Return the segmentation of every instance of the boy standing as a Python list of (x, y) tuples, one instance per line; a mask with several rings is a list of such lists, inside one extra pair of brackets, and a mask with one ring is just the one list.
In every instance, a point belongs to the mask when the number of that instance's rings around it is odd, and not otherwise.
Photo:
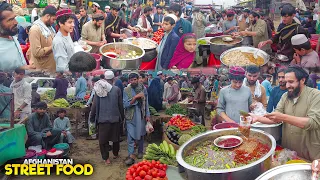
[(173, 30), (174, 27), (177, 20), (177, 17), (171, 13), (164, 18), (163, 24), (163, 28), (165, 32), (165, 34), (163, 38), (158, 47), (158, 58), (156, 64), (155, 70), (169, 69), (168, 68), (170, 61), (173, 55), (177, 45), (179, 41), (179, 36)]
[(34, 83), (32, 83), (31, 88), (32, 86), (32, 90), (31, 94), (32, 98), (31, 103), (31, 108), (35, 108), (35, 106), (39, 101), (40, 103), (40, 96), (37, 92), (38, 86), (38, 84)]
[(71, 32), (73, 32), (74, 26), (74, 19), (72, 15), (72, 11), (69, 9), (60, 9), (56, 14), (58, 24), (59, 28), (59, 31), (53, 40), (53, 50), (54, 58), (56, 62), (56, 71), (59, 72), (68, 72), (69, 70), (68, 64), (72, 55), (74, 54), (74, 47), (72, 39), (70, 35)]
[(65, 117), (66, 113), (66, 110), (64, 109), (59, 109), (57, 113), (57, 114), (59, 117), (54, 120), (54, 128), (57, 129), (61, 130), (60, 141), (60, 143), (63, 143), (65, 138), (67, 139), (68, 144), (72, 144), (73, 143), (75, 139), (72, 135), (70, 131), (71, 127), (70, 121), (68, 117)]
[(291, 64), (297, 64), (304, 68), (312, 68), (319, 67), (320, 65), (319, 57), (317, 53), (311, 48), (311, 45), (307, 37), (303, 34), (297, 34), (291, 38), (291, 40), (295, 53), (292, 60)]

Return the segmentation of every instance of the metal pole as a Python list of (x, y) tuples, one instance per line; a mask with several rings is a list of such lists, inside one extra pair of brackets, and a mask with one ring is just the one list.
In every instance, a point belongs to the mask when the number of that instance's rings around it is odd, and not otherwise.
[(10, 128), (14, 128), (14, 95), (12, 92), (11, 96), (10, 109), (10, 115), (11, 113), (10, 118)]

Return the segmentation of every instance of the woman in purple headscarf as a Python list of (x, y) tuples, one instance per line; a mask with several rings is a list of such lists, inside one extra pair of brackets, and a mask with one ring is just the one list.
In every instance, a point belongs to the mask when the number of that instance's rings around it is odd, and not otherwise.
[(195, 57), (196, 53), (195, 54), (196, 46), (196, 38), (195, 34), (191, 33), (186, 33), (188, 34), (185, 34), (181, 37), (179, 42), (177, 46), (173, 56), (168, 67), (169, 69), (175, 67), (179, 69), (185, 69), (190, 67)]

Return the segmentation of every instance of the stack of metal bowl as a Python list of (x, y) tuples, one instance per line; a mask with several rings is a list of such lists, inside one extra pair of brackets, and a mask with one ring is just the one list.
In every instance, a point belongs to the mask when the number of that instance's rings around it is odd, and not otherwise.
[[(100, 48), (100, 54), (104, 55), (102, 60), (105, 61), (107, 70), (108, 69), (113, 69), (124, 70), (122, 69), (130, 70), (134, 70), (139, 69), (140, 66), (143, 58), (145, 54), (145, 51), (141, 48), (138, 46), (127, 43), (119, 42), (115, 42), (117, 43), (110, 43), (106, 44), (101, 47)], [(134, 51), (138, 53), (136, 54), (141, 54), (140, 56), (134, 59), (124, 59), (112, 58), (108, 56), (105, 55), (105, 53), (114, 50), (114, 49), (130, 51)]]
[(203, 142), (203, 141), (216, 139), (218, 137), (225, 135), (239, 135), (238, 128), (232, 128), (228, 129), (223, 129), (211, 131), (204, 133), (194, 137), (182, 145), (179, 149), (176, 157), (178, 162), (185, 170), (187, 174), (189, 180), (211, 180), (215, 179), (220, 180), (228, 180), (232, 179), (237, 180), (253, 180), (259, 176), (263, 173), (271, 168), (272, 156), (275, 151), (276, 146), (276, 142), (272, 135), (260, 130), (254, 129), (250, 129), (250, 137), (256, 138), (260, 140), (260, 141), (269, 145), (270, 149), (268, 153), (259, 159), (252, 163), (240, 167), (228, 169), (216, 170), (211, 170), (199, 168), (190, 165), (184, 161), (184, 157), (188, 155), (192, 150)]
[(300, 164), (289, 164), (276, 167), (266, 172), (257, 178), (255, 179), (258, 180), (311, 180), (312, 175), (311, 164), (307, 163), (302, 163)]

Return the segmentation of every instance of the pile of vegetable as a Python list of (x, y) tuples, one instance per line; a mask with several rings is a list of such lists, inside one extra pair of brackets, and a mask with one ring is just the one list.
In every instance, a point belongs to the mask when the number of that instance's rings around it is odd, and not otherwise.
[(126, 175), (126, 180), (168, 180), (166, 173), (167, 167), (167, 165), (154, 160), (150, 161), (145, 160), (136, 164), (135, 164), (128, 168)]
[(175, 166), (177, 165), (176, 156), (176, 151), (172, 145), (167, 143), (168, 142), (164, 141), (158, 146), (157, 144), (153, 143), (154, 144), (149, 144), (146, 150), (146, 153), (144, 157), (145, 160), (159, 160), (161, 163), (169, 165), (173, 165)]
[(63, 99), (65, 98), (59, 98), (61, 99), (57, 99), (52, 102), (49, 106), (62, 108), (66, 108), (70, 106), (70, 105), (67, 100)]
[(209, 43), (204, 39), (200, 39), (196, 42), (200, 45), (207, 45)]
[(40, 95), (40, 100), (47, 103), (51, 103), (54, 99), (56, 90), (54, 89), (50, 90), (48, 90), (44, 92), (44, 93)]
[(182, 134), (179, 128), (175, 126), (168, 126), (165, 132), (169, 140), (174, 143), (178, 145), (179, 145), (178, 142), (178, 141)]
[(84, 107), (85, 104), (86, 106), (86, 101), (82, 99), (79, 99), (74, 96), (67, 96), (67, 100), (70, 105), (70, 107), (75, 108), (80, 108)]
[(160, 116), (160, 115), (156, 110), (154, 107), (150, 106), (149, 105), (149, 110), (151, 115), (156, 116)]
[(181, 88), (180, 91), (183, 92), (192, 92), (193, 90), (193, 88)]
[(187, 130), (193, 127), (194, 125), (195, 127), (195, 123), (193, 122), (189, 119), (185, 117), (177, 116), (173, 117), (172, 117), (168, 123), (169, 126), (174, 126), (178, 127), (181, 131)]
[(151, 39), (157, 43), (157, 44), (161, 44), (160, 43), (164, 35), (164, 31), (162, 28), (157, 31), (153, 33), (153, 38)]
[(165, 113), (168, 115), (172, 116), (174, 114), (179, 114), (186, 115), (187, 113), (187, 111), (178, 104), (175, 104), (170, 107), (171, 108), (166, 109)]
[(207, 131), (207, 128), (205, 126), (201, 125), (196, 125), (192, 127), (191, 130), (190, 136), (191, 134), (191, 136), (195, 136), (199, 134), (203, 133)]

